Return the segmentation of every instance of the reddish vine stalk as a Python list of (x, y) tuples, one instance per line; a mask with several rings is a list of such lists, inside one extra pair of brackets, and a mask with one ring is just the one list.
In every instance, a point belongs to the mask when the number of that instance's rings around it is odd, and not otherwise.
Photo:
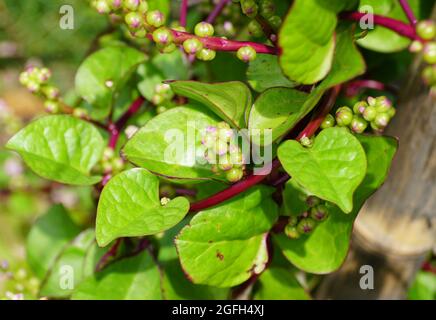
[(188, 4), (188, 0), (182, 0), (180, 11), (180, 24), (182, 27), (186, 27), (187, 23)]
[(415, 27), (417, 23), (417, 19), (414, 14), (412, 9), (411, 8), (409, 3), (408, 0), (399, 0), (400, 4), (402, 7), (410, 23), (413, 27)]
[[(197, 212), (212, 207), (232, 198), (254, 186), (262, 182), (267, 178), (271, 171), (277, 169), (282, 165), (278, 159), (274, 159), (271, 164), (271, 167), (266, 167), (256, 175), (252, 174), (248, 176), (243, 180), (216, 194), (208, 198), (191, 204), (190, 208), (190, 212)], [(297, 140), (303, 137), (309, 137), (315, 134), (322, 122), (333, 106), (341, 88), (338, 86), (329, 91), (327, 98), (323, 102), (321, 107), (316, 114), (302, 132), (298, 135)]]
[(223, 10), (231, 0), (220, 0), (216, 5), (209, 15), (205, 21), (212, 24), (221, 13)]

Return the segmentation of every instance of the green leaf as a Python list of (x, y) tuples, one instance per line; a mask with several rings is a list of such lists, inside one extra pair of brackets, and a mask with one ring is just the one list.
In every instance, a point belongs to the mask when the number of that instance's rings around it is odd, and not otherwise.
[(155, 92), (156, 85), (161, 83), (165, 80), (185, 80), (189, 79), (189, 69), (183, 54), (180, 50), (177, 50), (169, 54), (163, 54), (157, 55), (150, 60), (141, 65), (138, 69), (138, 73), (142, 79), (138, 84), (138, 88), (141, 93), (147, 100), (151, 100)]
[(44, 178), (67, 184), (80, 185), (93, 185), (101, 180), (101, 176), (92, 176), (90, 173), (91, 169), (100, 159), (102, 155), (104, 147), (104, 141), (98, 130), (91, 124), (85, 121), (66, 115), (53, 115), (41, 118), (31, 123), (20, 131), (13, 137), (7, 143), (6, 147), (19, 153), (22, 157), (27, 165), (36, 173)]
[[(258, 127), (263, 128), (273, 127), (273, 142), (288, 132), (316, 106), (326, 91), (337, 85), (344, 83), (364, 73), (366, 68), (364, 60), (354, 43), (353, 36), (353, 31), (348, 24), (340, 24), (338, 28), (336, 37), (337, 41), (337, 47), (332, 68), (325, 80), (321, 83), (307, 95), (303, 105), (297, 108), (297, 104), (302, 102), (299, 98), (291, 106), (285, 106), (285, 98), (287, 95), (290, 103), (292, 103), (292, 96), (296, 96), (291, 89), (282, 89), (278, 88), (269, 90), (259, 97), (252, 109), (249, 122), (249, 127), (254, 128)], [(276, 109), (281, 111), (277, 118), (273, 115)], [(283, 105), (279, 102), (274, 102), (275, 96), (284, 103)], [(272, 102), (270, 106), (265, 106), (268, 101)], [(287, 109), (289, 111), (287, 119), (285, 118)], [(259, 122), (256, 125), (252, 124), (252, 118), (254, 122)], [(259, 107), (259, 101), (263, 101), (262, 105)], [(275, 107), (278, 103), (278, 108)]]
[(236, 128), (245, 128), (245, 121), (244, 116), (247, 109), (251, 107), (252, 102), (252, 98), (250, 90), (244, 83), (235, 81), (211, 84), (192, 81), (177, 81), (169, 83), (175, 93), (189, 98), (199, 102), (206, 106), (221, 118)]
[(251, 135), (254, 140), (264, 144), (264, 134), (265, 130), (272, 129), (272, 141), (275, 141), (287, 132), (289, 128), (295, 126), (304, 116), (306, 112), (304, 107), (307, 100), (308, 94), (297, 90), (286, 88), (272, 88), (262, 93), (255, 102), (249, 114), (248, 126)]
[(329, 3), (325, 3), (317, 0), (295, 0), (290, 11), (285, 19), (279, 34), (279, 45), (282, 50), (280, 57), (280, 64), (284, 72), (290, 79), (303, 84), (313, 84), (325, 78), (331, 68), (333, 60), (335, 48), (335, 41), (334, 34), (337, 23), (337, 13), (339, 8), (334, 4), (339, 4), (339, 0), (335, 0)]
[(70, 243), (65, 247), (61, 253), (57, 256), (54, 264), (41, 286), (40, 292), (40, 296), (60, 298), (64, 298), (69, 297), (77, 286), (83, 279), (83, 267), (87, 251), (95, 242), (95, 237), (94, 232), (91, 228), (79, 234), (71, 243)]
[(158, 10), (162, 12), (165, 16), (168, 16), (170, 13), (170, 1), (168, 0), (147, 0), (148, 6), (149, 6), (149, 10)]
[(136, 165), (143, 167), (155, 173), (169, 177), (180, 179), (191, 179), (200, 182), (203, 180), (219, 179), (224, 180), (222, 176), (217, 176), (212, 172), (210, 164), (196, 160), (196, 153), (201, 147), (201, 135), (204, 129), (208, 126), (215, 125), (218, 123), (217, 119), (203, 108), (191, 106), (182, 106), (170, 110), (153, 118), (128, 141), (123, 150), (123, 153), (127, 159)]
[(110, 265), (102, 271), (84, 280), (79, 286), (71, 298), (74, 300), (160, 300), (162, 297), (160, 282), (160, 272), (149, 252), (145, 249), (142, 253), (130, 258), (125, 258)]
[(288, 260), (300, 269), (310, 273), (323, 274), (331, 273), (339, 268), (345, 259), (348, 251), (353, 224), (356, 217), (366, 200), (382, 185), (386, 178), (393, 158), (397, 149), (397, 142), (394, 138), (373, 136), (357, 136), (362, 145), (365, 150), (368, 164), (368, 169), (364, 180), (355, 193), (354, 198), (354, 208), (351, 214), (345, 215), (336, 207), (328, 205), (330, 216), (326, 221), (318, 225), (312, 234), (307, 237), (302, 237), (296, 240), (289, 239), (284, 235), (280, 235), (274, 236), (274, 240), (278, 245)]
[[(375, 26), (374, 29), (369, 30), (369, 32), (364, 38), (357, 41), (359, 45), (367, 49), (379, 52), (390, 53), (400, 51), (405, 49), (410, 45), (411, 40), (398, 34), (395, 32), (380, 26)], [(408, 23), (408, 19), (405, 14), (398, 0), (360, 0), (360, 8), (364, 10), (365, 6), (371, 6), (374, 12), (372, 13), (400, 20), (404, 22)], [(421, 8), (423, 2), (427, 1), (409, 0), (409, 3), (416, 16), (420, 16), (424, 8)]]
[(91, 113), (91, 117), (98, 119), (102, 119), (108, 116), (115, 102), (118, 93), (135, 70), (140, 63), (144, 62), (145, 58), (145, 54), (135, 49), (125, 46), (115, 46), (104, 48), (94, 53), (87, 58), (78, 69), (75, 80), (75, 84), (77, 93), (92, 106)]
[(97, 241), (100, 246), (105, 246), (115, 239), (121, 237), (135, 237), (155, 234), (166, 230), (172, 227), (181, 221), (189, 210), (189, 202), (186, 198), (180, 197), (173, 199), (167, 204), (163, 206), (160, 202), (159, 193), (159, 179), (148, 171), (140, 168), (136, 168), (120, 173), (111, 179), (102, 191), (97, 210), (96, 231), (96, 235)]
[(308, 300), (311, 298), (306, 291), (300, 285), (292, 272), (283, 268), (277, 267), (270, 267), (262, 273), (256, 285), (257, 286), (254, 298), (256, 300)]
[(183, 272), (178, 257), (174, 242), (174, 239), (176, 235), (185, 224), (184, 222), (167, 231), (163, 237), (159, 241), (159, 251), (158, 260), (163, 272), (162, 279), (162, 287), (163, 295), (166, 300), (179, 300), (183, 299), (190, 300), (224, 300), (227, 298), (229, 291), (228, 289), (219, 288), (201, 285), (196, 285), (189, 281)]
[(305, 148), (298, 141), (287, 141), (280, 146), (278, 150), (278, 156), (284, 168), (292, 177), (295, 181), (310, 192), (320, 198), (337, 204), (344, 212), (348, 213), (352, 211), (353, 207), (353, 196), (354, 192), (363, 180), (365, 176), (367, 163), (364, 150), (358, 140), (344, 128), (330, 128), (322, 131), (315, 139), (313, 147), (309, 148)]
[(309, 196), (313, 195), (303, 188), (293, 179), (292, 179), (287, 182), (283, 191), (283, 210), (282, 215), (286, 216), (290, 216), (292, 215), (297, 216), (307, 212), (310, 208), (306, 201)]
[(30, 231), (26, 241), (27, 261), (34, 273), (39, 279), (43, 279), (54, 263), (56, 258), (66, 245), (80, 232), (80, 228), (71, 220), (65, 208), (61, 205), (55, 205), (44, 215), (37, 219)]
[(275, 87), (284, 87), (293, 88), (296, 84), (285, 77), (282, 71), (278, 62), (278, 57), (272, 55), (260, 54), (254, 61), (250, 62), (247, 72), (247, 76), (249, 84), (254, 90), (258, 92), (262, 92), (268, 89)]
[(229, 287), (237, 285), (245, 281), (254, 274), (259, 274), (265, 269), (265, 265), (268, 260), (268, 254), (266, 244), (266, 239), (268, 232), (272, 227), (277, 219), (278, 211), (277, 206), (271, 198), (272, 189), (262, 186), (257, 186), (231, 200), (211, 209), (203, 211), (195, 215), (188, 226), (183, 229), (175, 241), (182, 268), (192, 281), (197, 284), (205, 284), (220, 287)]
[(436, 275), (430, 272), (419, 271), (417, 275), (415, 280), (408, 292), (408, 300), (436, 300)]

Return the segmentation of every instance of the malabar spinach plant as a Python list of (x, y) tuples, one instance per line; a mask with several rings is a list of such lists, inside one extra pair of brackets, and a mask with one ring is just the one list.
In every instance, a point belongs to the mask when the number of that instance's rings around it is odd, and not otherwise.
[[(74, 224), (64, 206), (56, 205), (36, 221), (28, 237), (27, 248), (28, 262), (41, 283), (40, 297), (84, 299), (223, 299), (243, 296), (255, 299), (307, 299), (319, 275), (331, 273), (340, 267), (348, 252), (353, 224), (364, 203), (384, 182), (397, 149), (397, 139), (382, 134), (397, 112), (395, 90), (390, 89), (391, 80), (381, 81), (369, 77), (374, 73), (374, 52), (383, 52), (395, 58), (404, 49), (420, 53), (427, 66), (422, 76), (434, 97), (436, 82), (436, 26), (430, 19), (417, 22), (429, 12), (425, 1), (369, 0), (220, 0), (216, 1), (118, 0), (94, 0), (89, 3), (110, 21), (112, 31), (99, 38), (98, 47), (85, 60), (78, 70), (75, 80), (76, 102), (68, 104), (51, 80), (51, 70), (29, 65), (20, 76), (21, 83), (44, 100), (48, 115), (36, 119), (10, 139), (6, 147), (20, 154), (26, 164), (41, 177), (63, 184), (94, 187), (96, 203), (95, 219), (86, 226)], [(375, 14), (365, 11), (370, 6)]]

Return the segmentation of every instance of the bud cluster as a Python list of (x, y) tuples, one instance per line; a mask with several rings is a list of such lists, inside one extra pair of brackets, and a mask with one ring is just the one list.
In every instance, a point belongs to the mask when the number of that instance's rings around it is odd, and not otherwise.
[(431, 87), (431, 92), (433, 96), (436, 96), (436, 22), (429, 20), (425, 20), (418, 23), (416, 27), (416, 31), (418, 36), (425, 41), (417, 40), (413, 41), (409, 49), (410, 51), (415, 53), (422, 52), (423, 60), (429, 65), (423, 70), (422, 77), (426, 84)]
[(237, 145), (232, 143), (234, 140), (234, 132), (227, 123), (221, 122), (216, 126), (208, 126), (202, 136), (202, 144), (201, 155), (208, 163), (212, 165), (212, 170), (218, 174), (224, 173), (228, 181), (234, 183), (240, 181), (244, 175), (245, 165), (243, 153)]
[(287, 236), (292, 239), (298, 239), (303, 235), (307, 235), (313, 232), (317, 225), (327, 219), (329, 214), (328, 209), (325, 204), (318, 198), (314, 196), (309, 196), (306, 200), (307, 205), (309, 206), (309, 210), (298, 216), (291, 216), (286, 226), (284, 231)]
[(151, 101), (156, 107), (156, 111), (158, 114), (162, 113), (166, 111), (173, 106), (172, 100), (174, 96), (174, 93), (171, 88), (168, 84), (163, 83), (161, 84), (157, 84), (155, 87), (154, 93), (152, 98)]
[(360, 101), (355, 104), (352, 109), (346, 106), (338, 108), (334, 118), (332, 115), (328, 115), (323, 122), (321, 126), (322, 129), (330, 128), (336, 125), (340, 127), (348, 127), (355, 133), (361, 134), (361, 133), (365, 132), (369, 125), (375, 132), (379, 133), (383, 132), (397, 112), (388, 98), (384, 96), (381, 96), (376, 98), (370, 97), (365, 101)]
[(52, 75), (51, 71), (47, 68), (41, 68), (30, 66), (24, 71), (20, 74), (19, 79), (20, 83), (24, 86), (31, 92), (36, 95), (43, 97), (45, 99), (44, 106), (47, 112), (52, 113), (56, 113), (60, 112), (60, 93), (59, 89), (54, 86), (49, 84), (49, 81)]
[(11, 267), (6, 259), (0, 262), (0, 277), (3, 281), (3, 285), (0, 288), (0, 300), (17, 300), (32, 299), (36, 298), (40, 287), (40, 281), (29, 272), (29, 271), (22, 267)]
[[(274, 30), (278, 30), (282, 22), (281, 18), (276, 14), (276, 10), (275, 5), (273, 0), (233, 0), (233, 2), (238, 2), (240, 3), (243, 14), (252, 19), (254, 19), (259, 16), (266, 20), (269, 24)], [(262, 27), (254, 20), (249, 23), (249, 31), (252, 35), (257, 37), (263, 35)]]
[(99, 163), (93, 168), (93, 172), (97, 174), (108, 174), (115, 175), (119, 173), (125, 169), (125, 163), (123, 159), (115, 154), (115, 151), (111, 148), (107, 147), (104, 151), (101, 159)]

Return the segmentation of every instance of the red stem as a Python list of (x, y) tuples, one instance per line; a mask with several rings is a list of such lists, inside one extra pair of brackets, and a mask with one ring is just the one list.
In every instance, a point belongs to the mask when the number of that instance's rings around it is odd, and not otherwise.
[(394, 87), (375, 80), (367, 80), (363, 79), (361, 80), (356, 80), (351, 82), (347, 84), (344, 91), (345, 91), (345, 95), (349, 97), (353, 97), (357, 95), (362, 91), (365, 89), (369, 89), (381, 91), (389, 91), (395, 94), (398, 93), (398, 89)]
[(231, 0), (220, 0), (209, 15), (206, 20), (207, 23), (211, 23), (212, 24), (215, 20), (221, 13), (225, 7)]
[(399, 0), (400, 4), (402, 7), (410, 23), (413, 27), (415, 27), (417, 23), (417, 19), (414, 14), (413, 11), (410, 6), (408, 0)]
[[(267, 167), (256, 175), (252, 174), (247, 177), (243, 180), (216, 194), (206, 199), (197, 202), (190, 205), (190, 212), (197, 212), (212, 207), (232, 198), (265, 180), (270, 173), (281, 166), (279, 159), (274, 159), (271, 165), (271, 168)], [(323, 102), (321, 107), (318, 112), (305, 128), (300, 134), (297, 139), (298, 140), (304, 137), (309, 137), (316, 133), (324, 118), (330, 111), (333, 106), (340, 91), (340, 86), (335, 86), (330, 92)]]
[(110, 248), (101, 258), (97, 264), (95, 268), (95, 271), (98, 272), (102, 270), (109, 260), (110, 259), (116, 256), (117, 253), (120, 245), (123, 239), (124, 238), (120, 238), (115, 241), (115, 242)]
[(180, 11), (180, 24), (182, 27), (186, 27), (187, 23), (188, 4), (188, 0), (182, 0)]
[[(399, 34), (412, 40), (418, 40), (423, 41), (416, 33), (415, 28), (408, 24), (402, 21), (378, 15), (373, 15), (374, 19), (374, 23), (389, 29)], [(348, 20), (360, 22), (362, 18), (368, 17), (366, 13), (356, 12), (345, 12), (340, 15), (341, 18)]]

